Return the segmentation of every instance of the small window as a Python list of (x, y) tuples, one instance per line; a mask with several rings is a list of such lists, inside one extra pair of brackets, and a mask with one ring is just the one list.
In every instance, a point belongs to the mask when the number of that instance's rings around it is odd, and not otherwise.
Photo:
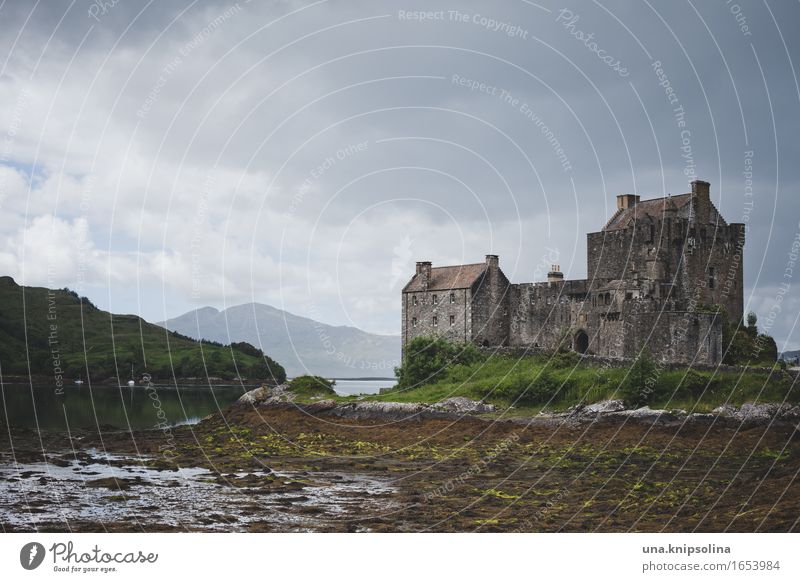
[(709, 272), (709, 277), (708, 284), (710, 289), (715, 289), (716, 279), (715, 269), (714, 267), (710, 267)]
[(437, 305), (438, 303), (438, 296), (435, 294), (433, 294), (432, 299), (433, 305)]
[(455, 293), (450, 293), (450, 303), (453, 304), (455, 303)]
[(438, 318), (437, 316), (433, 316), (432, 321), (434, 327), (437, 327), (438, 325)]
[(625, 299), (628, 301), (632, 300), (633, 296), (634, 295), (630, 292), (627, 292), (625, 296)]
[(418, 304), (417, 300), (417, 296), (415, 295), (413, 295), (412, 298), (412, 305), (416, 306)]
[(412, 318), (412, 327), (417, 327), (417, 318)]
[(451, 327), (455, 325), (455, 316), (451, 315), (450, 315), (449, 319), (450, 321), (450, 325)]

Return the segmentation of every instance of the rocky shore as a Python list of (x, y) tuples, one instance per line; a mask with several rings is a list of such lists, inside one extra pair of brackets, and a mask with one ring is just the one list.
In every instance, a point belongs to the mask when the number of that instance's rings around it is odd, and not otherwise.
[(710, 413), (697, 413), (679, 409), (666, 410), (647, 407), (627, 408), (622, 400), (606, 400), (591, 404), (574, 406), (563, 412), (541, 413), (533, 417), (522, 417), (504, 414), (494, 405), (462, 397), (452, 397), (433, 404), (367, 401), (339, 403), (331, 399), (321, 398), (309, 403), (298, 404), (294, 395), (285, 384), (274, 387), (263, 386), (246, 393), (239, 399), (238, 404), (260, 407), (295, 408), (311, 414), (322, 414), (343, 418), (358, 420), (368, 419), (389, 421), (430, 419), (434, 418), (455, 420), (465, 415), (475, 416), (490, 422), (512, 422), (517, 424), (548, 425), (568, 423), (577, 425), (599, 422), (631, 422), (664, 425), (679, 423), (713, 423), (730, 427), (765, 425), (776, 423), (787, 423), (796, 426), (800, 423), (800, 407), (784, 403), (746, 403), (739, 407), (726, 404), (718, 407)]
[(675, 531), (795, 531), (800, 523), (800, 447), (796, 409), (777, 405), (722, 407), (708, 416), (678, 411), (626, 410), (619, 401), (608, 401), (532, 418), (507, 418), (501, 410), (469, 399), (449, 399), (434, 405), (361, 401), (338, 403), (323, 398), (302, 404), (283, 387), (253, 390), (235, 404), (193, 426), (176, 427), (168, 433), (158, 430), (132, 431), (104, 427), (102, 431), (47, 433), (0, 425), (0, 525), (3, 531), (322, 531), (326, 532), (497, 531)]

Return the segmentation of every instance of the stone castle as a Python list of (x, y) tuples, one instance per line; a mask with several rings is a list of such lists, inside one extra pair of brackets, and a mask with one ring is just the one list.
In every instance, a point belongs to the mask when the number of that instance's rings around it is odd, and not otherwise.
[(566, 281), (555, 264), (545, 282), (511, 283), (501, 270), (497, 255), (487, 255), (484, 263), (434, 267), (431, 262), (417, 262), (415, 274), (402, 291), (402, 345), (416, 337), (438, 335), (454, 341), (472, 342), (480, 346), (554, 349), (565, 346), (577, 352), (612, 358), (635, 358), (645, 347), (660, 361), (711, 365), (721, 363), (723, 351), (721, 305), (732, 323), (741, 321), (743, 309), (743, 253), (745, 226), (740, 223), (727, 223), (710, 200), (710, 183), (695, 180), (689, 193), (647, 200), (631, 194), (617, 195), (617, 210), (600, 231), (587, 234), (587, 279)]

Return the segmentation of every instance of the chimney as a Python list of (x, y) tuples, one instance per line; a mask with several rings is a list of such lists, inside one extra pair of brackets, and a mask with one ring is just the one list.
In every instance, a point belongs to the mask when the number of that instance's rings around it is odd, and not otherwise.
[(495, 269), (499, 268), (499, 255), (486, 254), (486, 265), (491, 269)]
[(555, 283), (563, 281), (563, 274), (560, 270), (560, 265), (554, 265), (551, 265), (551, 269), (547, 276), (548, 283)]
[(431, 276), (432, 263), (429, 261), (416, 262), (416, 274), (422, 277), (422, 284), (424, 289), (428, 289), (427, 288), (430, 282)]
[(691, 182), (691, 189), (692, 196), (697, 197), (702, 196), (708, 198), (710, 194), (710, 183), (706, 181), (700, 180), (695, 180)]
[(625, 209), (634, 207), (640, 200), (640, 196), (631, 194), (623, 194), (617, 196), (617, 209)]

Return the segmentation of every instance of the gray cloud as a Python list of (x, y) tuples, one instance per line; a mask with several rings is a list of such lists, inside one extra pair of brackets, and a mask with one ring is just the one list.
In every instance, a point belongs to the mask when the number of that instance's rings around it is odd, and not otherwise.
[[(5, 64), (0, 74), (2, 156), (0, 160), (0, 263), (4, 271), (34, 284), (81, 285), (103, 305), (161, 320), (199, 304), (222, 306), (254, 300), (384, 333), (398, 331), (400, 274), (422, 257), (440, 263), (480, 260), (486, 252), (500, 252), (503, 266), (517, 282), (541, 276), (541, 264), (556, 253), (568, 276), (585, 276), (585, 232), (598, 230), (613, 210), (615, 194), (634, 191), (646, 197), (685, 192), (692, 172), (712, 182), (713, 198), (729, 221), (750, 220), (744, 273), (752, 307), (765, 319), (784, 275), (789, 250), (798, 230), (798, 127), (797, 42), (788, 25), (799, 17), (797, 4), (733, 3), (632, 3), (426, 2), (156, 2), (146, 5), (122, 0), (102, 13), (93, 2), (80, 1), (61, 14), (42, 3), (6, 2), (0, 10), (0, 44)], [(792, 316), (777, 321), (771, 330), (780, 346), (800, 347)], [(744, 168), (747, 152), (752, 152), (754, 206), (746, 207)], [(93, 252), (63, 243), (78, 228)], [(58, 269), (45, 269), (54, 246), (63, 250)], [(438, 18), (420, 22), (399, 14), (425, 10)]]

